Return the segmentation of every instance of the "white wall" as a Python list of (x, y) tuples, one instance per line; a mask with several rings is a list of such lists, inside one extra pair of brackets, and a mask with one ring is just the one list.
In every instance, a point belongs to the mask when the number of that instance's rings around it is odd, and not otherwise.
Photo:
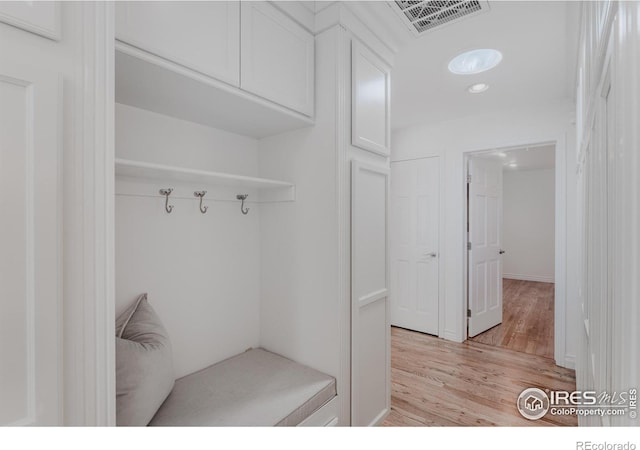
[(337, 377), (339, 373), (340, 329), (337, 277), (338, 241), (336, 150), (335, 48), (338, 37), (335, 32), (327, 31), (316, 38), (316, 122), (315, 126), (263, 139), (259, 143), (260, 174), (265, 177), (290, 181), (296, 184), (296, 202), (270, 205), (262, 210), (262, 285), (263, 289), (261, 335), (263, 345), (268, 349)]
[(555, 169), (538, 169), (536, 170), (504, 170), (503, 177), (503, 248), (506, 252), (504, 256), (503, 274), (504, 278), (546, 282), (553, 282), (555, 273), (555, 246)]
[[(150, 302), (161, 318), (170, 336), (173, 346), (176, 377), (182, 376), (255, 346), (259, 346), (260, 284), (260, 208), (252, 204), (249, 215), (241, 215), (239, 202), (208, 202), (209, 210), (204, 215), (199, 212), (197, 199), (193, 196), (193, 190), (208, 190), (206, 198), (216, 197), (220, 190), (197, 186), (163, 182), (159, 184), (117, 180), (116, 193), (156, 192), (161, 187), (176, 187), (173, 198), (174, 211), (170, 214), (164, 212), (164, 198), (116, 195), (116, 314), (120, 314), (141, 292), (148, 292)], [(116, 157), (247, 175), (258, 175), (257, 140), (135, 108), (116, 104)]]
[[(566, 193), (574, 194), (575, 190), (566, 189), (567, 184), (575, 183), (575, 137), (571, 120), (573, 107), (568, 101), (544, 108), (489, 112), (481, 116), (468, 117), (443, 123), (418, 125), (395, 131), (392, 136), (392, 161), (431, 156), (442, 156), (441, 198), (442, 210), (441, 228), (442, 270), (441, 279), (444, 289), (441, 305), (444, 309), (443, 322), (439, 332), (440, 337), (460, 342), (466, 337), (464, 290), (464, 214), (463, 205), (465, 200), (464, 159), (467, 152), (497, 148), (512, 147), (536, 143), (557, 141), (556, 150), (556, 161), (557, 175), (556, 182), (557, 198), (565, 200), (568, 208), (575, 208), (575, 198), (565, 198)], [(572, 365), (576, 353), (575, 342), (577, 309), (575, 303), (575, 296), (567, 293), (567, 285), (575, 290), (574, 269), (565, 266), (568, 261), (575, 263), (575, 259), (565, 258), (568, 248), (574, 249), (575, 232), (562, 228), (556, 228), (556, 262), (561, 272), (570, 274), (571, 278), (566, 280), (564, 276), (556, 280), (556, 299), (567, 299), (566, 307), (557, 312), (556, 321), (565, 325), (567, 332), (566, 342), (556, 335), (556, 359), (558, 364)], [(568, 215), (564, 203), (556, 202), (556, 216), (561, 217)]]

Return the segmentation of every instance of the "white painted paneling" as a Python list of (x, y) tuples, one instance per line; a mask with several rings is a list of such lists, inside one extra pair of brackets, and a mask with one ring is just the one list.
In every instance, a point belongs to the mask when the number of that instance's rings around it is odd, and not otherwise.
[(241, 2), (241, 88), (309, 116), (313, 116), (314, 110), (314, 36), (272, 5), (265, 2)]
[(154, 2), (123, 1), (115, 3), (116, 38), (139, 48), (235, 86), (239, 86), (240, 60), (240, 3), (235, 1), (199, 2), (178, 1)]
[(555, 169), (542, 169), (544, 170), (503, 171), (503, 247), (506, 252), (503, 257), (504, 268), (502, 277), (507, 278), (554, 283), (555, 269), (554, 258), (555, 236)]
[(59, 140), (61, 82), (57, 74), (26, 69), (20, 65), (8, 64), (0, 70), (0, 200), (2, 213), (0, 240), (0, 369), (0, 425), (58, 425), (62, 422), (61, 407), (61, 318), (62, 312), (61, 283), (59, 266), (61, 259), (61, 194), (59, 174), (61, 159)]
[(391, 323), (396, 326), (436, 335), (438, 334), (439, 286), (439, 157), (396, 162), (391, 165), (391, 205), (390, 228), (391, 276)]
[(389, 173), (386, 168), (366, 165), (354, 160), (352, 164), (352, 191), (351, 195), (352, 227), (352, 318), (352, 369), (352, 426), (368, 426), (380, 424), (390, 410), (390, 322), (388, 280), (388, 183)]
[[(61, 259), (45, 263), (56, 265), (64, 285), (62, 342), (57, 350), (48, 352), (49, 357), (57, 359), (65, 378), (48, 391), (48, 395), (59, 395), (58, 425), (115, 425), (115, 389), (114, 348), (112, 236), (113, 180), (113, 131), (112, 127), (113, 107), (113, 4), (109, 2), (58, 2), (61, 22), (60, 40), (45, 39), (40, 36), (0, 22), (0, 59), (2, 68), (29, 66), (39, 76), (52, 72), (58, 74), (64, 86), (58, 91), (59, 99), (58, 124), (49, 118), (40, 122), (46, 127), (59, 126), (60, 167), (59, 193), (64, 206), (58, 226), (65, 237), (58, 250)], [(55, 204), (46, 195), (52, 195), (56, 189), (50, 189), (47, 194), (35, 196), (36, 214), (48, 215), (48, 207)], [(49, 149), (56, 140), (56, 133), (45, 133)], [(51, 170), (57, 165), (45, 158), (38, 158), (37, 163), (42, 162)], [(24, 2), (25, 6), (38, 5), (48, 8), (53, 5), (36, 2)], [(46, 231), (53, 236), (55, 228), (51, 227)], [(51, 178), (43, 177), (42, 182), (51, 182)], [(47, 315), (48, 322), (56, 319), (51, 315)]]
[(58, 40), (61, 38), (60, 19), (60, 2), (56, 1), (6, 1), (0, 3), (0, 21), (54, 40)]
[(352, 106), (351, 110), (352, 134), (352, 145), (365, 149), (384, 156), (389, 156), (390, 149), (390, 68), (376, 55), (360, 42), (354, 39), (352, 43)]
[[(116, 196), (116, 313), (121, 313), (141, 292), (148, 292), (150, 301), (165, 325), (173, 344), (175, 372), (177, 377), (190, 373), (259, 344), (260, 321), (260, 207), (252, 204), (248, 215), (241, 214), (239, 201), (214, 202), (206, 199), (229, 196), (226, 188), (209, 188), (205, 200), (208, 210), (206, 214), (201, 213), (193, 191), (207, 189), (196, 182), (171, 180), (164, 183), (156, 179), (147, 181), (138, 190), (143, 193), (149, 186), (177, 188), (171, 202), (175, 206), (171, 214), (165, 213), (163, 197)], [(248, 175), (257, 175), (257, 141), (245, 137), (118, 104), (116, 114), (116, 156), (167, 164)], [(127, 193), (135, 192), (135, 183), (129, 180), (126, 189)]]

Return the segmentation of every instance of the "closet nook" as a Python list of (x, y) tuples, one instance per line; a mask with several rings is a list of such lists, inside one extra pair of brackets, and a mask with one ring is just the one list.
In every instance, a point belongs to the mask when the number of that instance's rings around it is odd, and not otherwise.
[(394, 53), (354, 13), (348, 3), (282, 2), (124, 2), (115, 3), (116, 56), (115, 161), (116, 317), (122, 314), (144, 292), (171, 340), (175, 385), (149, 425), (379, 425), (390, 409), (390, 359), (387, 226), (389, 149), (389, 82)]

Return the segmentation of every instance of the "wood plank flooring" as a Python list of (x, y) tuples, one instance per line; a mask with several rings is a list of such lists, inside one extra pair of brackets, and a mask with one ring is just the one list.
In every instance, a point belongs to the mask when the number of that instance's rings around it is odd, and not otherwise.
[(471, 341), (460, 344), (443, 340), (432, 336), (399, 328), (392, 327), (392, 388), (391, 413), (384, 422), (384, 426), (553, 426), (558, 425), (577, 426), (577, 419), (571, 416), (559, 417), (548, 415), (538, 421), (530, 421), (522, 417), (516, 409), (516, 400), (521, 391), (528, 387), (556, 390), (575, 390), (575, 371), (558, 367), (547, 358)]
[(470, 339), (473, 341), (554, 359), (554, 283), (549, 283), (503, 279), (503, 323)]

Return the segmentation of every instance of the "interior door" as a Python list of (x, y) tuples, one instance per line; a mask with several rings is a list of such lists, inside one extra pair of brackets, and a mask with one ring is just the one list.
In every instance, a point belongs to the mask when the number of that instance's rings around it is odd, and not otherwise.
[(475, 157), (469, 159), (468, 210), (468, 336), (473, 337), (501, 323), (502, 319), (502, 258), (501, 254), (502, 234), (502, 162)]
[(58, 76), (41, 69), (27, 68), (3, 55), (3, 63), (0, 69), (0, 345), (0, 425), (59, 425), (61, 421), (61, 336), (60, 332), (61, 300), (60, 266), (61, 230), (59, 118), (61, 85)]
[(435, 157), (391, 163), (391, 215), (390, 219), (391, 285), (391, 324), (397, 326), (421, 332), (438, 335), (439, 265), (439, 158)]
[(388, 169), (353, 161), (352, 168), (352, 325), (352, 385), (351, 426), (372, 426), (382, 422), (390, 410), (390, 327), (389, 316), (387, 220), (388, 214)]

